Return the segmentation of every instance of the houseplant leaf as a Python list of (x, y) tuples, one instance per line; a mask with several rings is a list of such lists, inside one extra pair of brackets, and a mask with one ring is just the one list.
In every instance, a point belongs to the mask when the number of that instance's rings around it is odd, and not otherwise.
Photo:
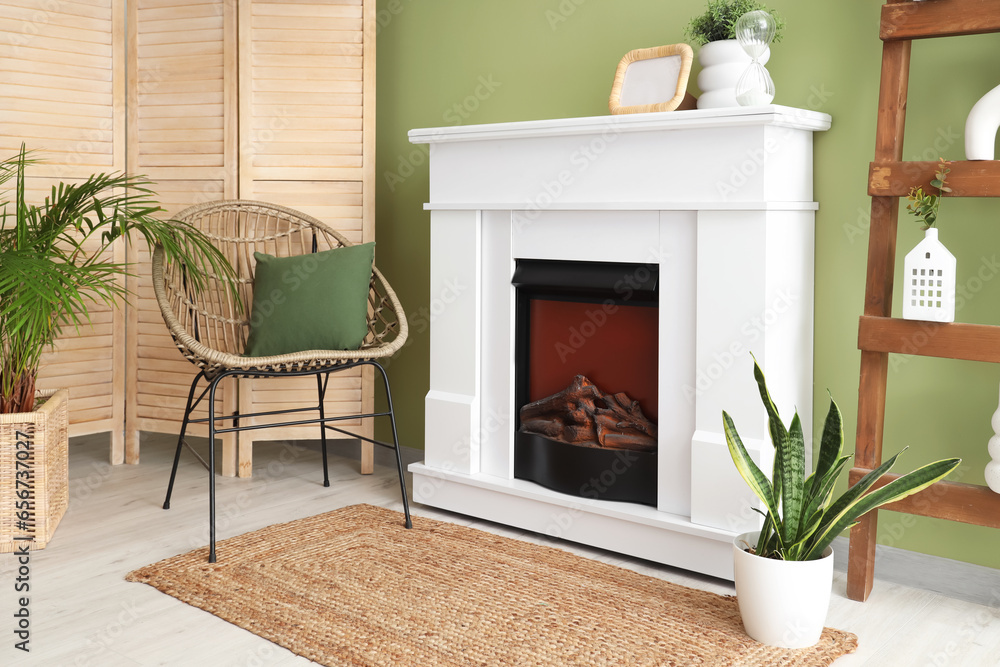
[(841, 457), (843, 446), (843, 427), (841, 414), (838, 405), (831, 397), (827, 416), (824, 425), (815, 473), (811, 478), (812, 482), (808, 492), (810, 498), (817, 493), (820, 488), (824, 483), (825, 478)]
[(782, 495), (781, 500), (783, 544), (791, 545), (797, 537), (802, 519), (802, 510), (804, 491), (804, 437), (799, 416), (796, 411), (793, 417), (783, 447), (781, 459)]
[(846, 491), (831, 505), (826, 509), (824, 518), (819, 530), (824, 531), (841, 513), (844, 509), (852, 505), (892, 468), (901, 452), (883, 462), (876, 468), (865, 475)]
[(774, 524), (774, 518), (779, 516), (777, 502), (770, 482), (764, 474), (750, 457), (737, 432), (730, 416), (724, 410), (723, 415), (724, 427), (728, 448), (740, 474), (755, 494), (764, 504), (768, 512), (768, 520)]
[(826, 528), (817, 534), (809, 550), (805, 555), (805, 560), (818, 558), (835, 537), (848, 528), (852, 526), (866, 513), (883, 505), (897, 501), (919, 492), (947, 476), (961, 463), (961, 459), (951, 458), (927, 464), (857, 499), (844, 508)]
[(803, 509), (803, 524), (797, 537), (797, 541), (805, 540), (819, 527), (826, 508), (830, 501), (836, 482), (846, 463), (850, 460), (851, 456), (842, 456), (826, 474), (823, 478), (820, 487), (810, 495)]
[[(776, 500), (781, 500), (783, 493), (783, 484), (782, 475), (783, 467), (782, 458), (785, 448), (783, 444), (787, 438), (787, 431), (770, 396), (763, 373), (755, 357), (753, 357), (754, 363), (754, 376), (757, 383), (761, 398), (767, 412), (769, 422), (769, 432), (772, 444), (775, 450), (772, 477), (772, 490)], [(779, 526), (780, 522), (776, 520), (773, 525)]]

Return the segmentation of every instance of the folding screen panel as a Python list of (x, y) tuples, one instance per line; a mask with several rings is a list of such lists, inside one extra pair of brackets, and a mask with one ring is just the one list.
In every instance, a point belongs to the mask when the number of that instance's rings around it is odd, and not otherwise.
[[(302, 210), (333, 226), (354, 242), (374, 241), (374, 2), (355, 0), (316, 0), (305, 3), (241, 0), (239, 5), (240, 101), (240, 197), (264, 200)], [(240, 384), (240, 411), (244, 413), (298, 406), (315, 399), (315, 379), (297, 380), (249, 380)], [(371, 369), (340, 372), (332, 378), (326, 409), (330, 415), (371, 411), (374, 405)], [(281, 436), (316, 439), (316, 427), (301, 427), (284, 431)], [(371, 472), (371, 445), (363, 447), (362, 471)], [(239, 467), (242, 475), (247, 468), (249, 449), (240, 448)], [(369, 419), (362, 433), (371, 437), (372, 429)], [(275, 437), (262, 431), (258, 438)], [(361, 424), (344, 422), (356, 429)], [(240, 434), (244, 445), (248, 434)]]
[[(79, 181), (94, 173), (125, 170), (125, 63), (122, 57), (125, 41), (124, 0), (94, 0), (83, 3), (50, 2), (45, 0), (2, 0), (0, 6), (0, 156), (14, 155), (23, 141), (41, 163), (30, 168), (26, 188), (29, 202), (41, 203), (54, 183)], [(72, 405), (70, 435), (112, 431), (114, 451), (121, 452), (125, 409), (125, 314), (94, 303), (91, 326), (67, 330), (43, 360), (39, 380), (40, 388), (68, 387)], [(124, 246), (112, 250), (117, 259), (124, 260)], [(13, 199), (12, 193), (5, 193), (3, 199)]]
[[(237, 196), (236, 9), (232, 2), (213, 0), (138, 0), (129, 7), (129, 172), (149, 176), (169, 216), (192, 204)], [(178, 432), (191, 381), (197, 369), (180, 355), (167, 332), (152, 290), (150, 256), (144, 245), (130, 249), (132, 259), (138, 263), (132, 283), (136, 307), (129, 311), (129, 344), (126, 461), (138, 462), (138, 431)], [(232, 412), (236, 405), (235, 386), (225, 385), (218, 410)], [(207, 435), (206, 425), (193, 425), (192, 434)], [(200, 410), (195, 416), (207, 416), (207, 410)]]

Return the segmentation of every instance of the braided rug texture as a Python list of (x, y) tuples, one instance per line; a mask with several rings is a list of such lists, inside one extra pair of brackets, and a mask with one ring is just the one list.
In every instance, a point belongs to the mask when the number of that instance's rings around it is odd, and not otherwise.
[(206, 547), (130, 572), (127, 580), (145, 583), (326, 666), (428, 666), (515, 665), (798, 667), (826, 666), (857, 647), (856, 635), (826, 628), (818, 646), (794, 651), (763, 646), (744, 634), (735, 598), (687, 588), (559, 550), (427, 518), (414, 517), (412, 530), (405, 530), (401, 513), (369, 505), (357, 505), (271, 527), (219, 542), (217, 564), (208, 564)]

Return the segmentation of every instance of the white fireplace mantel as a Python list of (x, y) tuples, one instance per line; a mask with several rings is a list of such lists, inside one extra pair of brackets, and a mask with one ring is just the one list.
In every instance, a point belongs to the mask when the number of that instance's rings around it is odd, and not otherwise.
[[(721, 410), (731, 413), (748, 448), (763, 469), (771, 470), (773, 451), (767, 438), (766, 420), (752, 376), (751, 351), (763, 367), (777, 405), (787, 421), (797, 407), (807, 438), (812, 429), (813, 267), (812, 133), (829, 128), (829, 115), (795, 108), (769, 106), (583, 118), (413, 130), (409, 140), (430, 146), (431, 312), (430, 388), (426, 400), (425, 461), (411, 465), (416, 502), (725, 578), (732, 578), (731, 538), (760, 526), (753, 499), (731, 462), (722, 429)], [(521, 258), (656, 264), (659, 268), (659, 360), (657, 369), (659, 426), (657, 507), (565, 495), (513, 477), (514, 263)]]

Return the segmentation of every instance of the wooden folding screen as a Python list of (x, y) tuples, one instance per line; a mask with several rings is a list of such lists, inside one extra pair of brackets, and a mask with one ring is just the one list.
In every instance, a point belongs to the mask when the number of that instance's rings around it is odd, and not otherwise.
[[(47, 149), (50, 166), (39, 170), (31, 192), (37, 197), (52, 179), (66, 180), (110, 170), (148, 175), (169, 215), (195, 203), (225, 198), (263, 199), (302, 210), (328, 222), (358, 243), (374, 239), (374, 0), (197, 0), (136, 0), (95, 0), (61, 6), (41, 0), (0, 0), (0, 59), (0, 120), (4, 127), (0, 150), (11, 154), (22, 139)], [(65, 336), (47, 362), (42, 384), (71, 387), (73, 434), (113, 431), (112, 461), (139, 462), (138, 431), (177, 432), (194, 368), (173, 348), (152, 295), (148, 254), (142, 246), (115, 250), (137, 264), (129, 286), (136, 295), (125, 314), (96, 309), (94, 329)], [(315, 398), (314, 380), (299, 381), (246, 381), (224, 388), (220, 407), (224, 413), (272, 410)], [(371, 373), (347, 372), (332, 379), (327, 407), (328, 415), (370, 409), (374, 403)], [(252, 438), (317, 438), (317, 427), (244, 435), (238, 455), (234, 440), (224, 442), (223, 474), (249, 475)], [(362, 470), (371, 471), (371, 447), (364, 447)]]

